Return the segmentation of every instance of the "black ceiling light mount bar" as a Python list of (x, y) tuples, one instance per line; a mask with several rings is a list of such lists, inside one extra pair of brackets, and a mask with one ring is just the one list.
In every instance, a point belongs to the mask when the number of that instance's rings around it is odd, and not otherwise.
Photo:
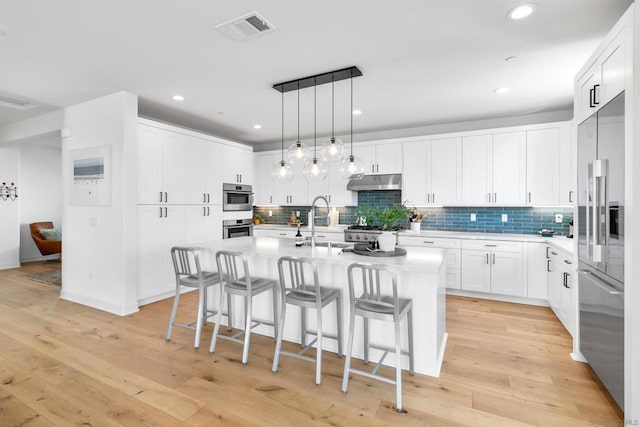
[(320, 85), (337, 81), (349, 79), (354, 77), (358, 77), (363, 75), (361, 71), (355, 66), (352, 66), (347, 68), (336, 70), (285, 82), (274, 84), (272, 88), (282, 93)]

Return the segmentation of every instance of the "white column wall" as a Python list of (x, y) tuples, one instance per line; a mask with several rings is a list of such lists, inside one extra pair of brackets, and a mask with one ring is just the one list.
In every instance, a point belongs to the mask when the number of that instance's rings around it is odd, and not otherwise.
[[(62, 147), (63, 212), (64, 246), (61, 298), (76, 302), (116, 314), (123, 315), (137, 311), (136, 260), (136, 211), (135, 207), (137, 180), (135, 168), (136, 150), (137, 97), (131, 93), (121, 92), (64, 109), (64, 131), (70, 131), (70, 136), (63, 138)], [(106, 206), (71, 206), (71, 188), (73, 184), (73, 166), (70, 160), (74, 150), (106, 146), (111, 148), (111, 168), (105, 171), (105, 179), (111, 179), (111, 204)]]
[[(20, 240), (19, 229), (20, 207), (20, 197), (14, 201), (8, 200), (4, 201), (0, 200), (0, 269), (14, 268), (19, 267), (19, 256)], [(1, 164), (0, 173), (0, 184), (4, 182), (8, 184), (14, 182), (18, 187), (18, 195), (21, 192), (19, 176), (20, 170), (20, 153), (19, 146), (13, 144), (8, 145), (0, 145), (0, 160)]]

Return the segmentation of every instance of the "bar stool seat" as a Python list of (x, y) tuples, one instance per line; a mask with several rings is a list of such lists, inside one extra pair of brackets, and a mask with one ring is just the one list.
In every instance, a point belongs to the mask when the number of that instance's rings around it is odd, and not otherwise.
[[(322, 364), (323, 338), (337, 339), (339, 356), (342, 357), (342, 290), (319, 285), (317, 265), (311, 259), (296, 257), (281, 257), (278, 261), (278, 267), (280, 280), (281, 304), (281, 310), (272, 370), (275, 374), (278, 369), (280, 354), (316, 363), (316, 385), (320, 385), (322, 377)], [(296, 353), (281, 351), (287, 304), (301, 307), (301, 340), (302, 350)], [(334, 301), (336, 302), (337, 334), (327, 334), (323, 332), (322, 309)], [(317, 327), (315, 331), (306, 328), (306, 312), (307, 308), (316, 308)], [(316, 360), (304, 355), (317, 341)], [(306, 334), (316, 335), (314, 339), (306, 344)], [(305, 279), (305, 270), (312, 278), (312, 285)]]
[[(218, 315), (213, 332), (209, 352), (214, 353), (218, 337), (230, 341), (243, 344), (242, 364), (247, 364), (249, 349), (251, 330), (260, 325), (274, 326), (274, 336), (277, 336), (277, 327), (278, 281), (273, 279), (251, 276), (246, 256), (242, 252), (220, 250), (216, 254), (216, 261), (221, 278), (222, 285), (220, 289), (220, 294)], [(219, 335), (219, 329), (223, 303), (226, 294), (228, 307), (231, 307), (231, 295), (244, 296), (245, 318), (245, 329), (231, 336)], [(253, 297), (270, 290), (272, 291), (273, 303), (273, 322), (265, 320), (253, 320), (252, 315), (252, 303)], [(228, 316), (228, 329), (232, 329), (232, 317)], [(238, 337), (244, 334), (243, 341)]]
[[(194, 348), (199, 348), (202, 327), (207, 321), (211, 317), (217, 314), (218, 310), (210, 310), (207, 306), (207, 289), (212, 286), (220, 284), (220, 276), (218, 272), (213, 272), (202, 270), (199, 258), (199, 252), (205, 249), (194, 247), (172, 247), (171, 254), (176, 280), (176, 292), (169, 324), (167, 331), (166, 340), (170, 341), (174, 326), (195, 330)], [(198, 288), (198, 310), (197, 319), (189, 323), (181, 324), (175, 322), (181, 293), (181, 287)]]
[[(348, 276), (350, 307), (350, 317), (349, 332), (342, 387), (343, 394), (348, 392), (349, 373), (357, 374), (396, 385), (396, 411), (406, 413), (402, 406), (402, 379), (400, 361), (401, 355), (409, 356), (410, 374), (414, 375), (412, 307), (412, 299), (398, 298), (397, 289), (397, 276), (395, 271), (388, 266), (359, 263), (353, 263), (348, 268)], [(385, 351), (371, 372), (351, 368), (351, 357), (353, 346), (355, 323), (355, 315), (363, 317), (364, 329), (364, 363), (369, 364), (369, 349), (373, 348)], [(369, 319), (390, 322), (394, 323), (395, 339), (395, 347), (369, 343)], [(396, 373), (395, 380), (376, 374), (390, 351), (396, 354)], [(400, 322), (406, 318), (407, 323), (408, 341), (408, 351), (402, 350), (401, 343)], [(381, 276), (390, 279), (386, 282), (381, 280)], [(362, 277), (358, 281), (355, 277)]]

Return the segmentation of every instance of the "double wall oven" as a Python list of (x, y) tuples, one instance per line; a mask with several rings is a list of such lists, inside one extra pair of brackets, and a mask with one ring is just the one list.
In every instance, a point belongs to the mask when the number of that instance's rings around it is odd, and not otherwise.
[(229, 220), (223, 220), (223, 239), (227, 239), (231, 238), (251, 236), (253, 235), (253, 219), (231, 219)]
[(247, 185), (224, 183), (223, 186), (223, 211), (251, 211), (253, 206), (253, 193), (251, 185)]

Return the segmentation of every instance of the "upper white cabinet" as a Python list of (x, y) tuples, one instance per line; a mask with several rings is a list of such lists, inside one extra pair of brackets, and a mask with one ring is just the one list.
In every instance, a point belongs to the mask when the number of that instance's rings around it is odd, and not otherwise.
[(253, 186), (254, 196), (254, 205), (267, 205), (274, 204), (274, 191), (275, 189), (274, 182), (271, 176), (272, 167), (275, 162), (273, 153), (256, 153), (254, 156), (254, 182)]
[(524, 132), (511, 132), (504, 133), (462, 137), (462, 185), (463, 203), (467, 205), (479, 206), (486, 205), (523, 205), (525, 201), (526, 177), (524, 173), (526, 169), (526, 137)]
[(581, 122), (624, 90), (625, 86), (625, 63), (624, 38), (624, 31), (618, 34), (597, 58), (591, 67), (578, 79), (577, 86), (577, 95), (575, 112), (578, 123)]
[(461, 138), (446, 138), (427, 141), (408, 142), (403, 144), (403, 194), (402, 198), (415, 205), (459, 205), (462, 201), (462, 145)]
[(222, 149), (220, 145), (200, 138), (185, 136), (186, 162), (186, 166), (185, 171), (187, 184), (184, 189), (186, 196), (186, 203), (191, 204), (197, 204), (201, 203), (218, 205), (222, 204)]
[[(532, 205), (556, 205), (560, 203), (560, 188), (559, 184), (560, 162), (560, 129), (557, 128), (527, 131), (527, 165), (526, 169), (527, 181), (527, 204)], [(566, 168), (572, 159), (565, 158), (562, 162)]]
[(228, 145), (223, 145), (223, 181), (226, 183), (233, 183), (252, 184), (253, 163), (253, 152), (249, 149), (241, 148)]
[(401, 144), (379, 143), (377, 144), (355, 144), (353, 147), (353, 154), (363, 160), (364, 166), (365, 174), (386, 174), (403, 173)]
[(186, 160), (185, 137), (181, 134), (140, 124), (138, 128), (138, 204), (157, 204), (161, 203), (176, 204), (186, 204), (187, 196), (185, 191), (186, 183)]
[(346, 189), (348, 181), (342, 178), (339, 172), (340, 162), (327, 162), (328, 174), (326, 180), (320, 181), (308, 181), (307, 202), (310, 205), (315, 197), (320, 195), (326, 197), (330, 204), (335, 205), (353, 206), (357, 204), (357, 193)]

